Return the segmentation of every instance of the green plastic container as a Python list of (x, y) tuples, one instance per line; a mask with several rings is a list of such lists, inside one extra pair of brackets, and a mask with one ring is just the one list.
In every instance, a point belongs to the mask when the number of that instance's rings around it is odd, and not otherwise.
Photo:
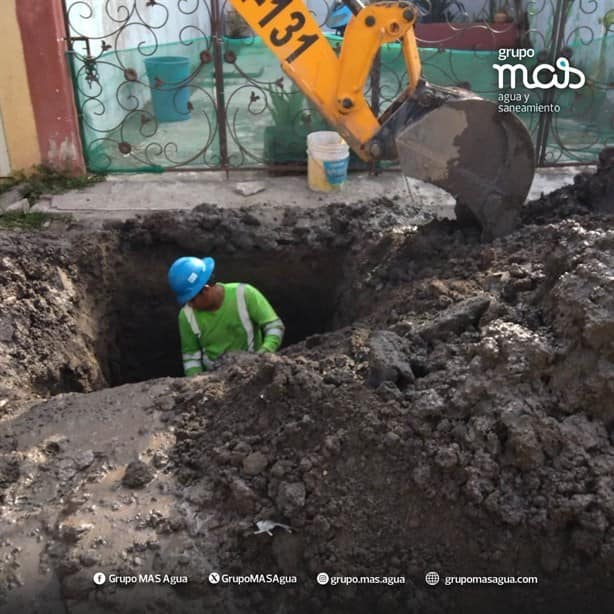
[(145, 59), (145, 65), (151, 89), (154, 114), (158, 122), (169, 122), (184, 121), (190, 119), (191, 114), (188, 104), (191, 90), (185, 85), (190, 75), (190, 59), (182, 56), (161, 56)]

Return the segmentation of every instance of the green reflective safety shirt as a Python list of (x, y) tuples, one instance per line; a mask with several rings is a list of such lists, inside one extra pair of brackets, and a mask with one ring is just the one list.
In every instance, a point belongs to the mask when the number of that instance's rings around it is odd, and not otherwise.
[(224, 288), (224, 302), (217, 311), (206, 311), (194, 310), (187, 304), (181, 309), (178, 317), (184, 373), (187, 377), (211, 368), (214, 360), (227, 351), (243, 351), (274, 352), (280, 347), (283, 337), (284, 325), (262, 293), (249, 284), (237, 283), (217, 283)]

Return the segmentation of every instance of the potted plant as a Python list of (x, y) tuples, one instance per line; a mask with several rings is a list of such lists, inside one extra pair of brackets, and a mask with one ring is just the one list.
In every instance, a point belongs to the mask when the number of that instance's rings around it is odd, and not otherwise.
[[(232, 65), (242, 53), (243, 49), (254, 42), (255, 36), (254, 32), (238, 11), (231, 7), (224, 12), (224, 61)], [(235, 73), (234, 68), (228, 76), (236, 77), (240, 73)]]
[(507, 0), (502, 4), (502, 5), (498, 7), (493, 16), (493, 22), (496, 24), (501, 24), (511, 22), (512, 18), (509, 6)]
[(509, 7), (508, 0), (504, 0), (498, 6), (493, 2), (493, 12), (487, 15), (482, 11), (477, 15), (469, 16), (463, 4), (457, 0), (420, 0), (425, 15), (416, 25), (415, 30), (419, 46), (432, 48), (480, 51), (495, 50), (501, 48), (513, 48), (517, 46), (518, 32), (516, 24), (510, 23), (512, 11)]
[(268, 87), (268, 100), (273, 124), (264, 129), (264, 161), (269, 164), (300, 164), (306, 162), (306, 138), (308, 133), (314, 131), (326, 128), (326, 124), (316, 111), (305, 107), (305, 100), (301, 92), (294, 85), (288, 90), (284, 89), (283, 81), (279, 81)]
[(418, 4), (422, 9), (423, 17), (421, 23), (444, 23), (462, 20), (466, 13), (464, 5), (458, 0), (419, 0)]
[(234, 8), (230, 7), (224, 14), (224, 34), (227, 38), (236, 39), (250, 38), (254, 35), (253, 31), (241, 15)]

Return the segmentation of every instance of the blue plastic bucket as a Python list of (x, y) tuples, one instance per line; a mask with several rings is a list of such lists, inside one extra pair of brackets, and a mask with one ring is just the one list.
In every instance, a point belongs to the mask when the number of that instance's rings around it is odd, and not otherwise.
[(190, 62), (189, 58), (178, 56), (160, 56), (146, 59), (145, 64), (152, 95), (152, 101), (155, 117), (160, 122), (168, 122), (183, 121), (190, 118), (190, 111), (188, 107), (190, 91), (185, 85), (190, 73)]

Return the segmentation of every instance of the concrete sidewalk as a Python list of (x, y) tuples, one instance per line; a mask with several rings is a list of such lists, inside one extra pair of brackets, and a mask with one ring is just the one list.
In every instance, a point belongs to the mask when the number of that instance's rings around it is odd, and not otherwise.
[[(333, 203), (354, 203), (381, 197), (410, 199), (417, 209), (426, 216), (449, 217), (453, 215), (454, 201), (448, 194), (436, 187), (416, 180), (406, 180), (399, 172), (387, 172), (375, 177), (365, 174), (351, 174), (342, 190), (328, 194), (312, 192), (308, 187), (306, 176), (269, 177), (263, 172), (232, 172), (227, 178), (224, 172), (171, 172), (163, 174), (110, 175), (106, 181), (87, 188), (45, 198), (35, 205), (35, 210), (53, 213), (70, 214), (79, 219), (125, 219), (148, 212), (191, 209), (203, 203), (215, 204), (222, 207), (235, 208), (263, 203), (273, 206), (315, 207)], [(574, 181), (573, 177), (584, 170), (595, 170), (588, 167), (561, 167), (538, 170), (529, 195), (530, 200)], [(256, 194), (245, 196), (237, 192), (237, 184), (246, 184), (247, 189), (265, 188)]]

